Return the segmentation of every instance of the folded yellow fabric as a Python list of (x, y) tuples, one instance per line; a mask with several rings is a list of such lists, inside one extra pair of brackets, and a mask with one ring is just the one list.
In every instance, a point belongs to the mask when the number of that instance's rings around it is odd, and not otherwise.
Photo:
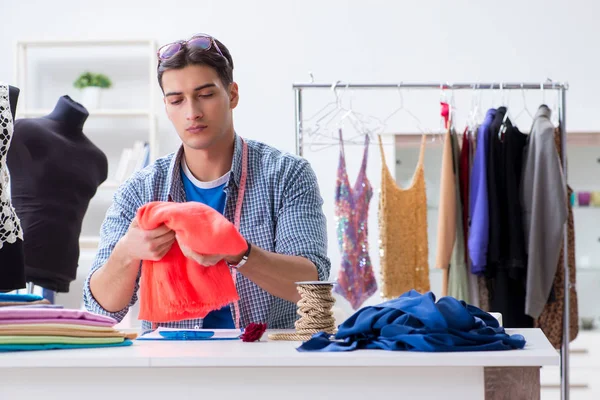
[(120, 337), (130, 339), (135, 339), (138, 333), (131, 333), (121, 332), (110, 327), (91, 326), (71, 324), (66, 324), (50, 323), (48, 324), (14, 324), (0, 325), (0, 336), (57, 336), (80, 337)]
[(45, 304), (52, 304), (46, 299), (41, 299), (43, 300), (29, 301), (0, 301), (0, 307), (9, 306), (20, 306), (24, 305)]

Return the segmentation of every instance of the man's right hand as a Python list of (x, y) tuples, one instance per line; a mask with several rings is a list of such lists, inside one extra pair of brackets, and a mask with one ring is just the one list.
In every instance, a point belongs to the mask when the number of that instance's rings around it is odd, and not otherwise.
[(127, 258), (131, 260), (140, 260), (158, 261), (168, 252), (175, 241), (175, 232), (169, 228), (164, 224), (152, 230), (145, 230), (138, 226), (137, 219), (133, 219), (127, 232), (119, 242), (122, 254)]

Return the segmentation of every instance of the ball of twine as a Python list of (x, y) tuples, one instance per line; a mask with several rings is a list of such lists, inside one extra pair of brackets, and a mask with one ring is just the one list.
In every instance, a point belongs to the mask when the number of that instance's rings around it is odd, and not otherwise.
[(325, 283), (299, 283), (296, 288), (302, 297), (297, 304), (298, 307), (297, 312), (300, 317), (295, 324), (295, 333), (274, 333), (268, 335), (269, 339), (274, 340), (303, 341), (309, 340), (315, 333), (324, 332), (335, 335), (336, 331), (335, 320), (333, 316), (332, 308), (335, 303), (335, 299), (332, 293), (333, 284)]

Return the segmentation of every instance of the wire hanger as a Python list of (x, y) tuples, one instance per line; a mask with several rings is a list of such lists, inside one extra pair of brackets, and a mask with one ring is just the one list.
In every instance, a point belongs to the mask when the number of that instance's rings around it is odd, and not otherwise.
[(473, 90), (471, 96), (471, 110), (469, 113), (467, 121), (467, 126), (468, 132), (474, 132), (477, 128), (478, 122), (481, 118), (481, 90), (479, 90), (479, 84), (473, 84)]
[(321, 122), (330, 115), (340, 108), (343, 95), (341, 97), (337, 91), (337, 87), (340, 82), (341, 81), (337, 81), (332, 84), (331, 89), (335, 97), (334, 100), (326, 104), (314, 114), (311, 117), (303, 119), (305, 124), (310, 124), (310, 121), (317, 119), (316, 120), (313, 127), (308, 127), (304, 128), (305, 133), (309, 136), (315, 135), (320, 131), (321, 127)]
[[(319, 129), (313, 131), (313, 136), (322, 140), (313, 140), (308, 147), (314, 152), (333, 146), (339, 145), (340, 139), (339, 133), (343, 126), (344, 122), (348, 121), (359, 134), (350, 138), (344, 138), (344, 143), (353, 144), (364, 144), (365, 135), (369, 135), (372, 140), (372, 131), (382, 124), (379, 119), (362, 114), (355, 111), (352, 104), (352, 97), (350, 94), (349, 99), (349, 105), (347, 108), (341, 101), (341, 96), (337, 97), (338, 99), (337, 107), (331, 112), (319, 118), (317, 123)], [(369, 128), (368, 123), (374, 123), (376, 128)], [(349, 90), (347, 86), (344, 92), (344, 97)]]
[[(431, 130), (424, 128), (422, 123), (418, 117), (407, 108), (405, 106), (404, 100), (402, 92), (402, 82), (400, 82), (397, 87), (397, 91), (399, 96), (399, 107), (397, 108), (381, 120), (382, 124), (382, 130), (387, 127), (390, 119), (397, 114), (404, 113), (406, 114), (415, 122), (420, 133), (425, 135), (432, 134)], [(433, 140), (436, 139), (432, 136)]]
[(522, 82), (521, 84), (521, 91), (523, 103), (523, 107), (519, 113), (513, 118), (513, 122), (516, 123), (521, 115), (523, 115), (523, 113), (526, 113), (530, 118), (533, 122), (534, 117), (528, 108), (525, 93), (524, 86)]

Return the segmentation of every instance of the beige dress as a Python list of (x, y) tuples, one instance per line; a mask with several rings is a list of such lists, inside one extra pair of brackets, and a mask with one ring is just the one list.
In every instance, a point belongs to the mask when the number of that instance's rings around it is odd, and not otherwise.
[(412, 182), (408, 187), (404, 188), (399, 187), (387, 166), (380, 136), (379, 141), (382, 160), (381, 190), (379, 202), (380, 255), (382, 286), (381, 296), (386, 299), (395, 298), (412, 289), (424, 293), (430, 290), (428, 256), (427, 219), (427, 203), (423, 161), (425, 147), (426, 135), (422, 136), (419, 158)]
[(454, 169), (452, 140), (449, 128), (444, 137), (440, 182), (439, 205), (437, 243), (435, 267), (443, 270), (441, 296), (448, 296), (449, 272), (450, 262), (456, 240), (457, 226), (457, 207), (458, 207), (456, 195), (457, 190)]

